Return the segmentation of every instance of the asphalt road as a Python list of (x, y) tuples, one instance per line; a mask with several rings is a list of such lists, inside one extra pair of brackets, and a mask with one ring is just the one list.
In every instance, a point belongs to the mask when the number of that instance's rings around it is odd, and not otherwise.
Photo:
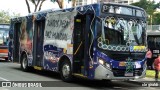
[[(135, 82), (119, 81), (115, 80), (110, 82), (99, 81), (95, 80), (86, 80), (78, 78), (73, 82), (69, 83), (67, 83), (62, 81), (59, 74), (47, 71), (39, 71), (33, 70), (30, 72), (23, 72), (20, 68), (20, 64), (10, 62), (6, 62), (0, 61), (0, 84), (3, 82), (8, 82), (12, 81), (12, 84), (14, 83), (13, 82), (18, 83), (29, 83), (32, 81), (34, 81), (36, 83), (42, 83), (42, 86), (45, 85), (47, 86), (48, 84), (48, 87), (36, 87), (32, 88), (24, 87), (26, 88), (19, 87), (0, 87), (0, 90), (36, 90), (100, 90), (98, 89), (107, 90), (105, 89), (110, 90), (121, 89), (126, 90), (130, 89), (131, 90), (159, 90), (160, 87), (142, 87), (142, 84)], [(13, 85), (15, 86), (17, 85), (15, 84)]]

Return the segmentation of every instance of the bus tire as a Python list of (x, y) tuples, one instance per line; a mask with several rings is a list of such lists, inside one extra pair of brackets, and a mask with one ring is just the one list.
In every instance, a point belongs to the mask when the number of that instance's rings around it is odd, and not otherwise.
[(65, 60), (65, 61), (61, 63), (60, 70), (60, 74), (63, 81), (68, 82), (72, 81), (73, 76), (72, 75), (72, 71), (70, 62), (67, 60)]
[(26, 72), (29, 71), (28, 62), (26, 54), (25, 53), (22, 57), (21, 64), (21, 69)]

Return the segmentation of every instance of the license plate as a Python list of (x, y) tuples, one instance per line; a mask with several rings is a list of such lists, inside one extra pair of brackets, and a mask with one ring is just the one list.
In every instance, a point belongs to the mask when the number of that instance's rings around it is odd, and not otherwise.
[(133, 76), (133, 73), (125, 73), (125, 76)]

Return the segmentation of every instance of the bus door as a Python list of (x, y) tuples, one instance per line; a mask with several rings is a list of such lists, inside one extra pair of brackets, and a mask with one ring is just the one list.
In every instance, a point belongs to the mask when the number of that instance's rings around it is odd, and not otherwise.
[(89, 25), (85, 23), (89, 22), (86, 20), (89, 20), (85, 18), (87, 18), (87, 15), (78, 15), (75, 18), (74, 29), (74, 33), (73, 37), (74, 35), (73, 40), (74, 40), (73, 49), (73, 72), (76, 73), (77, 73), (85, 75), (88, 73), (85, 73), (85, 69), (86, 71), (88, 67), (87, 63), (88, 65), (88, 51), (89, 43), (88, 45), (89, 41), (88, 39), (89, 33), (88, 34), (89, 30)]
[(19, 49), (20, 44), (19, 40), (20, 36), (20, 31), (21, 23), (15, 23), (14, 26), (14, 32), (13, 30), (14, 34), (14, 35), (13, 39), (14, 37), (13, 45), (13, 62), (19, 62), (20, 64), (19, 57), (20, 47)]
[(45, 20), (37, 20), (39, 21), (35, 21), (35, 28), (34, 32), (33, 45), (33, 65), (36, 66), (43, 66), (43, 41), (44, 37), (43, 36), (44, 34)]

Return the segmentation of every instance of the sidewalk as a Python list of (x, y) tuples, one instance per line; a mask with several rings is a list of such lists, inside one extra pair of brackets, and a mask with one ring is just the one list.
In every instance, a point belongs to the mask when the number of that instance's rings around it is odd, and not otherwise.
[[(153, 78), (145, 77), (145, 78), (133, 80), (134, 81), (155, 81), (155, 79)], [(159, 80), (160, 82), (160, 79)]]
[[(135, 81), (155, 81), (155, 79), (153, 78), (146, 77), (144, 78), (132, 80)], [(160, 79), (157, 80), (160, 81)]]
[[(137, 82), (141, 83), (150, 81), (153, 82), (151, 81), (156, 82), (154, 78), (153, 78), (146, 77), (141, 79), (129, 80), (132, 82)], [(160, 79), (158, 79), (158, 82), (160, 82)]]

